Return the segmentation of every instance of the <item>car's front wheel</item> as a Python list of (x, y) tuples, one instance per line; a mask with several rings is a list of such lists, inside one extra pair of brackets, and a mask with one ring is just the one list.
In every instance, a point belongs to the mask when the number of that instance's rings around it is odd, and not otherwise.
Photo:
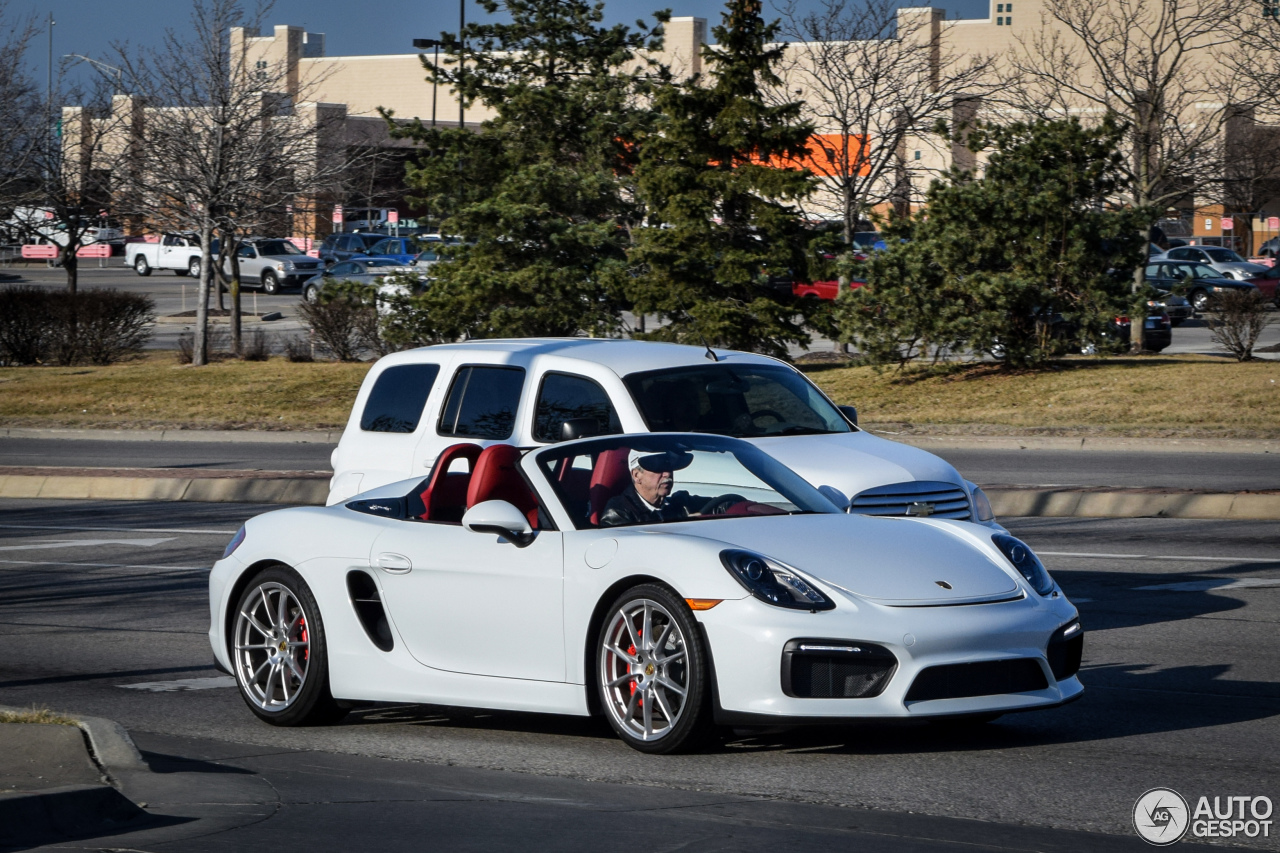
[(187, 271), (190, 276), (194, 278), (198, 278), (200, 274), (201, 264), (201, 258), (191, 258), (189, 262)]
[(620, 596), (608, 610), (597, 639), (596, 664), (600, 699), (611, 726), (623, 741), (641, 752), (665, 754), (697, 748), (709, 728), (710, 709), (706, 654), (693, 616), (685, 602), (663, 587), (653, 583), (634, 587)]
[(265, 294), (273, 295), (279, 292), (279, 283), (278, 278), (274, 272), (268, 270), (261, 273), (261, 284)]
[(337, 722), (347, 712), (337, 705), (330, 692), (325, 633), (318, 605), (308, 586), (296, 572), (284, 566), (275, 566), (264, 570), (252, 579), (238, 602), (230, 651), (234, 674), (242, 697), (256, 716), (272, 725), (295, 726)]
[(304, 301), (310, 304), (318, 304), (320, 287), (314, 284), (305, 286), (303, 293), (303, 297)]
[(151, 269), (148, 262), (144, 256), (139, 255), (135, 260), (133, 265), (136, 273), (140, 276), (149, 276), (151, 273)]
[(1204, 289), (1196, 289), (1190, 294), (1188, 298), (1197, 313), (1202, 313), (1207, 310), (1209, 303), (1209, 295)]

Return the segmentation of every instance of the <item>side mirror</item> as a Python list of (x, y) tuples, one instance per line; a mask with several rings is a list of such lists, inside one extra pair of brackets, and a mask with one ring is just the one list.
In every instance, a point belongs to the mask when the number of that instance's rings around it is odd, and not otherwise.
[(559, 441), (569, 441), (599, 434), (599, 424), (597, 418), (571, 418), (562, 422)]
[(856, 426), (858, 423), (858, 413), (856, 407), (847, 405), (842, 405), (837, 407), (844, 416), (849, 420), (851, 424)]
[(491, 500), (479, 503), (467, 510), (462, 519), (462, 526), (471, 532), (496, 534), (507, 539), (521, 549), (532, 543), (535, 537), (532, 529), (523, 513), (509, 502), (500, 500)]

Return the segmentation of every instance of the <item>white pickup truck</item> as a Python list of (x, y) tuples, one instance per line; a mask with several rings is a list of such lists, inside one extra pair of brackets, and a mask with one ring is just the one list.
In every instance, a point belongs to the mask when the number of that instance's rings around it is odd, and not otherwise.
[[(162, 269), (173, 270), (177, 275), (198, 277), (200, 271), (201, 257), (201, 249), (198, 237), (193, 234), (165, 233), (157, 243), (129, 243), (126, 247), (126, 264), (132, 267), (138, 275), (149, 276), (153, 270)], [(214, 249), (215, 255), (217, 250), (216, 243)]]

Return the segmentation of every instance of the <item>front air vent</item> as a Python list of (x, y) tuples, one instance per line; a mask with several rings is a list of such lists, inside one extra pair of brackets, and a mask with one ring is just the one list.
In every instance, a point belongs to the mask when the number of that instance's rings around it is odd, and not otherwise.
[(862, 492), (854, 497), (848, 508), (848, 513), (879, 516), (899, 516), (932, 517), (956, 520), (970, 520), (971, 512), (969, 499), (963, 488), (954, 483), (930, 481), (911, 481), (872, 488)]
[(925, 669), (916, 677), (904, 701), (909, 702), (1021, 693), (1047, 689), (1048, 683), (1037, 659), (1027, 658), (1017, 658), (1002, 660), (934, 666)]
[(784, 694), (798, 698), (871, 698), (881, 694), (896, 671), (898, 661), (890, 651), (882, 646), (858, 641), (822, 639), (794, 639), (785, 644), (782, 660), (781, 680)]
[(369, 638), (379, 650), (386, 652), (391, 651), (394, 646), (394, 641), (376, 583), (370, 575), (364, 571), (354, 570), (347, 574), (347, 585), (351, 601), (361, 624)]
[(1056, 680), (1061, 681), (1076, 675), (1079, 670), (1082, 659), (1084, 632), (1078, 620), (1074, 620), (1056, 631), (1048, 642), (1047, 653), (1048, 662)]

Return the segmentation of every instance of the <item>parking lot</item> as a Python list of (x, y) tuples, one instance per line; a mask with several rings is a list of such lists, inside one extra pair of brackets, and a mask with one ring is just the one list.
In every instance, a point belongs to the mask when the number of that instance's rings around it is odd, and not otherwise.
[[(338, 727), (278, 730), (259, 723), (244, 707), (229, 679), (212, 668), (207, 642), (206, 571), (240, 523), (267, 506), (11, 500), (0, 503), (0, 706), (42, 706), (113, 718), (130, 730), (150, 760), (227, 802), (258, 804), (220, 810), (179, 799), (158, 811), (198, 818), (149, 837), (187, 849), (219, 849), (250, 837), (337, 845), (325, 832), (358, 836), (359, 820), (327, 823), (316, 803), (346, 801), (350, 810), (387, 823), (389, 849), (410, 848), (426, 824), (493, 850), (513, 845), (521, 833), (554, 833), (563, 821), (565, 849), (591, 849), (612, 818), (643, 839), (706, 849), (797, 849), (951, 849), (1140, 849), (1131, 827), (1133, 801), (1150, 787), (1170, 786), (1188, 798), (1240, 795), (1279, 797), (1273, 766), (1280, 739), (1280, 655), (1276, 654), (1280, 560), (1273, 523), (1144, 519), (1008, 519), (1008, 527), (1035, 547), (1082, 613), (1086, 631), (1083, 700), (1057, 710), (1006, 717), (981, 727), (904, 726), (736, 732), (710, 753), (656, 758), (628, 750), (601, 721), (420, 706), (360, 708)], [(220, 841), (191, 842), (200, 820), (220, 826)], [(1257, 849), (1280, 849), (1273, 836), (1233, 841)], [(111, 842), (115, 846), (150, 844), (142, 837)], [(397, 797), (420, 805), (392, 809)]]

